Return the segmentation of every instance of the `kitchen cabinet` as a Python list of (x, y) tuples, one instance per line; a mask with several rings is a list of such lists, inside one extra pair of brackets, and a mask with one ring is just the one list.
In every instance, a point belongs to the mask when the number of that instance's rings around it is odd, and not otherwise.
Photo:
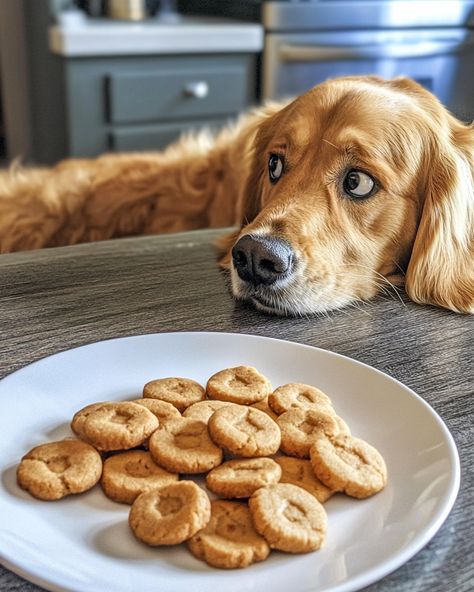
[(255, 101), (256, 74), (255, 57), (250, 55), (223, 55), (146, 56), (64, 59), (64, 93), (67, 110), (65, 133), (68, 156), (76, 157), (96, 155), (107, 151), (146, 150), (161, 149), (181, 135), (184, 131), (208, 127), (215, 129), (233, 119)]
[[(218, 129), (256, 103), (259, 63), (263, 42), (263, 28), (260, 24), (239, 22), (232, 19), (205, 17), (181, 17), (171, 24), (152, 17), (140, 23), (113, 21), (106, 18), (84, 18), (74, 25), (66, 25), (60, 17), (59, 4), (52, 0), (18, 0), (18, 17), (14, 23), (5, 12), (2, 27), (13, 32), (5, 55), (18, 55), (18, 42), (25, 57), (25, 64), (21, 66), (21, 77), (11, 67), (2, 89), (9, 123), (7, 140), (9, 160), (20, 157), (24, 163), (51, 164), (68, 157), (92, 157), (110, 151), (160, 150), (188, 131), (203, 128)], [(20, 110), (18, 96), (26, 103)], [(19, 78), (25, 78), (20, 87)]]

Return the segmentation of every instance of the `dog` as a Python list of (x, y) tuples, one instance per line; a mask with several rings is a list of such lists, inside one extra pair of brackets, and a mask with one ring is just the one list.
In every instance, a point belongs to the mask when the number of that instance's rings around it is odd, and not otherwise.
[(214, 137), (206, 133), (184, 138), (161, 153), (108, 154), (91, 160), (66, 160), (52, 168), (31, 170), (14, 167), (0, 175), (0, 249), (1, 253), (136, 235), (233, 226), (238, 229), (220, 241), (222, 267), (229, 268), (233, 295), (265, 312), (282, 315), (298, 315), (326, 312), (372, 297), (390, 286), (404, 286), (408, 297), (418, 303), (435, 305), (463, 313), (474, 313), (474, 128), (455, 119), (430, 92), (405, 77), (389, 81), (370, 76), (338, 78), (319, 84), (295, 100), (256, 109)]

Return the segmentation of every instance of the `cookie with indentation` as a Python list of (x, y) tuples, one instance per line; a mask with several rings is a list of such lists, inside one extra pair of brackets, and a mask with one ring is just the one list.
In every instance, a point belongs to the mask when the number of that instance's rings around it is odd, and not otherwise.
[(132, 504), (141, 493), (178, 481), (179, 475), (167, 471), (156, 464), (153, 460), (149, 452), (141, 450), (133, 450), (114, 455), (105, 460), (101, 480), (102, 489), (107, 497), (119, 503)]
[(230, 405), (234, 404), (225, 401), (213, 400), (206, 400), (194, 404), (187, 408), (183, 413), (183, 417), (191, 417), (195, 419), (198, 419), (207, 423), (212, 414), (219, 408)]
[(192, 481), (182, 481), (166, 485), (158, 489), (143, 493), (137, 497), (132, 506), (129, 515), (129, 524), (135, 536), (140, 540), (151, 546), (174, 545), (184, 542), (206, 526), (210, 519), (211, 511), (210, 501), (207, 493)]
[(328, 487), (336, 491), (342, 491), (350, 496), (358, 498), (366, 498), (383, 489), (387, 481), (387, 470), (385, 462), (381, 454), (372, 446), (363, 440), (347, 434), (339, 434), (339, 435), (317, 438), (312, 445), (310, 450), (311, 462), (315, 475)]
[(144, 443), (147, 439), (159, 425), (158, 419), (146, 408), (131, 402), (102, 402), (89, 405), (77, 412), (74, 416), (71, 423), (72, 429), (79, 438), (101, 451), (127, 450), (139, 446)]
[(214, 499), (211, 503), (211, 519), (207, 526), (191, 538), (187, 544), (192, 554), (199, 559), (214, 567), (228, 569), (246, 567), (253, 563), (266, 559), (270, 552), (270, 547), (263, 537), (255, 531), (247, 505), (241, 503)]
[(286, 456), (282, 456), (275, 459), (281, 469), (280, 483), (289, 483), (303, 488), (316, 498), (320, 503), (324, 503), (330, 498), (333, 493), (331, 489), (325, 486), (315, 475), (310, 460), (302, 459)]
[(280, 445), (280, 430), (277, 424), (264, 412), (248, 406), (234, 405), (218, 409), (210, 418), (208, 424), (209, 433), (213, 441), (219, 446), (234, 455), (244, 457), (258, 457), (271, 455), (276, 453)]
[(321, 433), (334, 435), (340, 432), (338, 424), (334, 416), (328, 413), (322, 411), (311, 409), (293, 409), (280, 415), (277, 420), (278, 425), (281, 431), (281, 450), (288, 455), (303, 458), (309, 458), (309, 450), (313, 441), (317, 435)]
[(253, 492), (259, 488), (279, 481), (282, 472), (280, 466), (274, 460), (265, 457), (263, 458), (237, 459), (228, 461), (210, 471), (206, 477), (206, 485), (208, 489), (217, 495), (224, 498), (246, 498), (251, 496)]
[(160, 424), (169, 420), (170, 419), (175, 419), (181, 417), (181, 415), (177, 408), (170, 403), (157, 399), (144, 398), (131, 401), (145, 407), (155, 415), (159, 421)]
[(259, 372), (256, 368), (249, 366), (239, 366), (222, 370), (213, 375), (208, 381), (206, 389), (207, 396), (211, 399), (226, 401), (244, 405), (250, 405), (267, 397), (271, 391), (271, 385), (268, 379)]
[(335, 414), (330, 398), (324, 392), (317, 388), (303, 383), (289, 383), (279, 387), (272, 393), (268, 396), (268, 402), (271, 409), (278, 415), (283, 413), (292, 409), (307, 409), (326, 410), (327, 413)]
[(186, 417), (182, 417), (167, 422), (154, 432), (148, 443), (150, 452), (156, 463), (171, 472), (184, 473), (199, 473), (206, 472), (222, 463), (223, 450), (211, 440), (206, 423), (197, 419)]
[(95, 448), (88, 444), (79, 440), (72, 439), (48, 443), (33, 448), (22, 459), (17, 469), (17, 479), (18, 485), (35, 497), (42, 500), (57, 500), (69, 495), (81, 493), (90, 489), (99, 481), (102, 470), (102, 458)]
[(255, 408), (266, 413), (273, 421), (276, 421), (278, 416), (270, 407), (268, 403), (268, 397), (266, 397), (266, 398), (251, 405), (251, 407)]
[(291, 553), (302, 553), (320, 549), (325, 539), (327, 524), (327, 516), (322, 504), (306, 490), (292, 484), (280, 483), (258, 489), (249, 500), (249, 506), (255, 528), (266, 540), (272, 548)]
[(169, 377), (167, 378), (155, 379), (145, 384), (143, 391), (143, 397), (148, 398), (161, 400), (170, 403), (182, 413), (186, 408), (195, 403), (205, 399), (205, 390), (200, 384), (193, 380), (187, 378), (175, 377)]

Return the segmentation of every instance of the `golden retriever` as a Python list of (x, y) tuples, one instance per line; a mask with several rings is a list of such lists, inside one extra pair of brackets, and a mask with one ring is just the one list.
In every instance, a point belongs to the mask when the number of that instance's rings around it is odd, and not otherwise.
[(213, 138), (206, 134), (185, 138), (161, 153), (106, 155), (93, 160), (68, 160), (50, 169), (14, 169), (0, 175), (0, 251), (7, 252), (134, 235), (234, 225), (239, 229), (221, 243), (226, 252), (221, 262), (230, 269), (234, 297), (251, 301), (258, 309), (277, 314), (304, 314), (340, 308), (355, 301), (369, 299), (390, 284), (404, 285), (408, 296), (416, 302), (433, 304), (463, 313), (474, 313), (474, 128), (455, 120), (431, 93), (409, 79), (385, 81), (376, 77), (345, 77), (324, 82), (288, 104), (269, 105), (251, 113)]

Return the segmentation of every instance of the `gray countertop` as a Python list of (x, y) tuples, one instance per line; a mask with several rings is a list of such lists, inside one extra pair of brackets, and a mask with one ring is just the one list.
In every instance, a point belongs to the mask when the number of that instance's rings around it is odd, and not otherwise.
[[(228, 292), (225, 274), (218, 270), (212, 243), (220, 231), (198, 231), (193, 233), (123, 240), (0, 256), (0, 319), (1, 335), (0, 378), (40, 358), (76, 346), (108, 338), (155, 332), (190, 330), (237, 332), (282, 338), (328, 349), (374, 366), (406, 384), (428, 402), (446, 423), (458, 446), (462, 472), (460, 493), (449, 517), (429, 544), (406, 564), (368, 589), (372, 592), (469, 592), (474, 587), (474, 566), (470, 558), (474, 556), (473, 477), (474, 406), (473, 387), (474, 318), (387, 297), (326, 316), (310, 318), (278, 318), (264, 315), (232, 300)], [(4, 568), (0, 568), (0, 590), (7, 592), (39, 590)]]

